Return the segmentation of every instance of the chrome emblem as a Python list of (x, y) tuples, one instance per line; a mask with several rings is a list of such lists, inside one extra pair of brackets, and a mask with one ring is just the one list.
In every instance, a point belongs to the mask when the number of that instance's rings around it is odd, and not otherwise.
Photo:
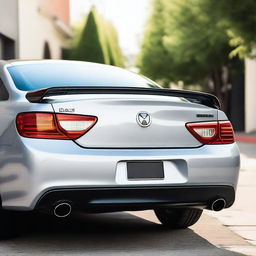
[(66, 112), (71, 113), (75, 112), (75, 109), (73, 108), (59, 108), (59, 112)]
[(137, 123), (142, 127), (148, 127), (151, 123), (151, 119), (150, 115), (146, 112), (141, 112), (137, 114)]

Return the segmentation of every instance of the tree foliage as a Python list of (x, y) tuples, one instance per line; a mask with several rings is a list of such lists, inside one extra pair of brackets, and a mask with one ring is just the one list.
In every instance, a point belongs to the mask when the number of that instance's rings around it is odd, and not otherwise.
[(151, 77), (153, 79), (157, 80), (164, 79), (168, 80), (172, 78), (169, 71), (170, 69), (170, 62), (167, 50), (163, 44), (163, 39), (165, 35), (165, 29), (164, 22), (165, 24), (164, 13), (164, 4), (162, 0), (157, 1), (155, 0), (152, 5), (151, 15), (146, 28), (143, 43), (142, 41), (141, 53), (139, 57), (138, 63), (141, 73)]
[(87, 21), (81, 33), (81, 35), (76, 48), (73, 51), (73, 55), (71, 56), (77, 60), (85, 60), (90, 62), (105, 63), (105, 58), (100, 37), (100, 33), (96, 19), (96, 14), (95, 10), (91, 10), (88, 16)]
[(231, 56), (239, 55), (241, 57), (245, 57), (247, 56), (252, 57), (256, 57), (254, 51), (256, 40), (256, 17), (255, 13), (256, 7), (256, 0), (242, 0), (244, 1), (236, 0), (208, 0), (209, 2), (207, 12), (215, 10), (214, 11), (217, 18), (223, 21), (223, 25), (224, 25), (230, 38), (230, 45), (237, 47), (231, 52)]
[(75, 35), (73, 41), (73, 45), (70, 56), (72, 60), (73, 59), (92, 62), (107, 64), (123, 67), (125, 59), (118, 42), (118, 35), (116, 30), (112, 23), (107, 20), (96, 11), (94, 6), (89, 13), (84, 26), (81, 29), (81, 26), (77, 26), (75, 30)]
[(237, 59), (230, 59), (229, 54), (233, 49), (229, 43), (229, 38), (226, 32), (225, 22), (219, 18), (214, 11), (210, 11), (211, 0), (152, 0), (152, 10), (149, 22), (145, 32), (138, 64), (142, 73), (155, 79), (176, 82), (181, 80), (186, 84), (199, 84), (207, 90), (212, 90), (220, 99), (225, 106), (227, 94), (227, 89), (232, 69), (237, 68)]

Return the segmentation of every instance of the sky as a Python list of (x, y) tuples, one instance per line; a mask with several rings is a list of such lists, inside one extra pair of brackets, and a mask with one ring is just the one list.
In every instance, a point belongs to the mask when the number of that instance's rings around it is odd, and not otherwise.
[(83, 16), (82, 15), (90, 10), (91, 6), (95, 5), (99, 13), (103, 15), (114, 24), (118, 32), (120, 45), (123, 51), (127, 55), (134, 55), (138, 53), (139, 49), (140, 43), (142, 39), (144, 29), (147, 19), (150, 0), (71, 0), (71, 23), (79, 22)]

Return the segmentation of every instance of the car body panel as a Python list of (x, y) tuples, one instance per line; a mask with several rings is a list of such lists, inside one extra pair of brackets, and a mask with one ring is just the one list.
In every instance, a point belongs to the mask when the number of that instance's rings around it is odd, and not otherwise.
[[(183, 185), (181, 186), (198, 185), (229, 185), (235, 188), (237, 183), (239, 164), (239, 152), (236, 144), (220, 145), (207, 145), (194, 149), (139, 149), (135, 150), (121, 149), (85, 149), (78, 146), (72, 141), (62, 141), (21, 138), (17, 144), (12, 147), (6, 147), (5, 152), (1, 154), (1, 163), (5, 159), (0, 169), (1, 179), (0, 193), (2, 196), (2, 205), (6, 208), (23, 209), (32, 210), (40, 196), (47, 191), (58, 188), (83, 188), (98, 187), (131, 186), (145, 185), (152, 186), (157, 185), (168, 186)], [(165, 168), (166, 176), (164, 180), (138, 181), (131, 181), (127, 179), (124, 166), (122, 164), (129, 160), (163, 160), (170, 165)]]

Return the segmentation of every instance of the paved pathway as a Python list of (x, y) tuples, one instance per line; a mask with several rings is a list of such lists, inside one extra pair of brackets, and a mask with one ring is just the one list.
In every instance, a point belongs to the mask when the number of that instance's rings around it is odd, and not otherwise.
[[(33, 226), (24, 230), (23, 235), (15, 239), (0, 242), (0, 255), (17, 255), (21, 256), (28, 255), (108, 255), (106, 256), (118, 255), (125, 256), (130, 255), (139, 256), (143, 255), (150, 256), (233, 256), (249, 255), (247, 253), (250, 248), (249, 243), (224, 226), (217, 220), (205, 214), (198, 224), (194, 225), (192, 229), (170, 231), (165, 229), (157, 223), (152, 211), (135, 213), (139, 216), (127, 213), (120, 213), (88, 215), (77, 215), (69, 220), (64, 220), (57, 222), (48, 217), (42, 217), (37, 221), (34, 219), (27, 221)], [(234, 246), (239, 248), (244, 253), (232, 252)]]
[(236, 201), (234, 205), (230, 208), (217, 213), (211, 212), (207, 213), (217, 218), (225, 225), (245, 239), (256, 247), (256, 144), (243, 143), (239, 143), (239, 147), (241, 152), (241, 168), (238, 186)]

